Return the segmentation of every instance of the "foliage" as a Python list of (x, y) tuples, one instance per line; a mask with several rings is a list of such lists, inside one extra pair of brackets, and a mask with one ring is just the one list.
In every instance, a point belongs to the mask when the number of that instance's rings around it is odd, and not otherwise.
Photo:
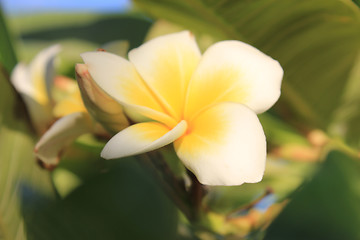
[(350, 157), (343, 153), (336, 151), (329, 153), (324, 164), (319, 169), (313, 179), (305, 184), (294, 194), (293, 199), (270, 227), (266, 239), (358, 239), (360, 235), (358, 228), (360, 217), (360, 209), (358, 203), (360, 199), (360, 192), (358, 187), (353, 182), (360, 183), (359, 175), (360, 166), (358, 160)]
[(114, 167), (110, 167), (106, 173), (94, 176), (83, 185), (60, 201), (52, 201), (42, 196), (29, 194), (25, 189), (23, 196), (23, 212), (29, 240), (66, 239), (89, 239), (93, 240), (108, 239), (163, 239), (173, 239), (176, 231), (177, 213), (173, 205), (164, 195), (148, 173), (138, 165), (134, 159), (128, 159)]
[[(360, 20), (359, 1), (341, 0), (260, 0), (256, 1), (206, 0), (134, 0), (135, 6), (142, 12), (105, 16), (85, 14), (23, 16), (13, 19), (0, 18), (0, 234), (0, 240), (25, 239), (189, 239), (195, 238), (208, 239), (301, 239), (359, 239), (360, 210), (358, 206), (359, 199), (360, 97), (360, 50)], [(230, 187), (206, 187), (202, 205), (202, 214), (190, 222), (176, 209), (172, 192), (169, 199), (163, 192), (171, 185), (171, 179), (160, 177), (160, 185), (147, 165), (143, 168), (143, 159), (130, 158), (108, 162), (98, 156), (104, 143), (101, 139), (85, 136), (72, 145), (65, 153), (58, 170), (50, 173), (39, 168), (33, 156), (33, 147), (37, 138), (29, 123), (26, 110), (21, 100), (9, 83), (10, 72), (17, 62), (14, 47), (19, 59), (29, 60), (41, 49), (58, 41), (64, 47), (58, 72), (74, 79), (74, 64), (81, 61), (79, 53), (91, 51), (113, 40), (128, 40), (130, 49), (139, 46), (143, 41), (161, 33), (178, 31), (180, 29), (191, 29), (195, 34), (203, 51), (215, 40), (237, 39), (251, 44), (280, 62), (285, 72), (280, 100), (271, 111), (260, 116), (268, 141), (269, 156), (264, 178), (261, 183)], [(170, 148), (161, 151), (177, 179), (187, 174)], [(266, 196), (273, 196), (270, 207), (262, 208)], [(195, 203), (186, 199), (182, 210)], [(158, 19), (167, 19), (166, 24), (153, 23)], [(61, 177), (57, 173), (62, 171), (69, 173)], [(5, 28), (6, 21), (11, 28)], [(71, 181), (69, 174), (76, 180)]]
[[(307, 126), (326, 129), (334, 119), (335, 111), (341, 107), (341, 101), (348, 93), (344, 90), (349, 83), (349, 77), (359, 51), (359, 45), (360, 33), (359, 29), (360, 21), (359, 8), (349, 1), (327, 0), (305, 1), (288, 0), (274, 1), (267, 0), (255, 1), (187, 1), (159, 0), (149, 1), (135, 0), (136, 5), (156, 17), (165, 18), (191, 29), (212, 35), (217, 39), (238, 39), (250, 43), (279, 61), (285, 70), (285, 78), (283, 82), (281, 100), (275, 107), (275, 111), (291, 122), (297, 124), (304, 119)], [(346, 134), (351, 135), (351, 130)]]
[[(7, 34), (7, 29), (5, 28), (4, 21), (0, 21), (1, 26), (0, 31), (1, 40), (0, 49), (1, 54), (0, 65), (0, 79), (1, 85), (0, 92), (0, 110), (1, 114), (0, 123), (0, 192), (1, 199), (0, 206), (0, 239), (8, 240), (13, 239), (26, 239), (25, 237), (23, 217), (21, 216), (20, 207), (19, 195), (24, 185), (28, 186), (30, 192), (40, 191), (50, 197), (54, 195), (51, 184), (49, 173), (41, 171), (35, 163), (33, 156), (33, 145), (35, 141), (32, 130), (27, 120), (26, 111), (24, 106), (16, 93), (9, 83), (9, 75), (16, 62), (16, 58), (12, 49), (11, 42)], [(3, 18), (0, 12), (0, 20)]]

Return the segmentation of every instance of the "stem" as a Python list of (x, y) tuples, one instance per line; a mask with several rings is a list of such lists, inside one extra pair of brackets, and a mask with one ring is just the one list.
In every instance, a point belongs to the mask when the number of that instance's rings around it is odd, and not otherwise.
[(166, 182), (170, 184), (177, 193), (181, 195), (182, 198), (187, 198), (188, 196), (185, 186), (185, 184), (183, 180), (178, 180), (180, 179), (176, 178), (172, 171), (166, 162), (161, 154), (157, 151), (152, 151), (154, 152), (149, 152), (148, 155), (155, 167), (161, 172), (162, 172)]
[(205, 192), (203, 187), (202, 184), (201, 184), (193, 173), (189, 171), (187, 171), (188, 174), (191, 179), (192, 183), (190, 190), (190, 199), (193, 209), (193, 215), (195, 220), (198, 220), (200, 216), (201, 206), (202, 200), (204, 196)]
[(172, 200), (188, 219), (189, 221), (193, 221), (194, 217), (190, 207), (190, 202), (183, 182), (178, 181), (169, 168), (163, 158), (159, 153), (155, 152), (150, 152), (152, 153), (142, 154), (137, 157), (142, 166), (149, 170), (154, 177), (159, 183), (163, 190), (168, 196)]
[(231, 217), (231, 215), (238, 212), (245, 211), (243, 210), (247, 211), (254, 207), (257, 204), (266, 197), (274, 192), (272, 188), (268, 187), (267, 186), (265, 193), (264, 191), (263, 195), (256, 199), (251, 202), (250, 203), (233, 210), (229, 213), (227, 214), (226, 219), (232, 218)]
[(56, 200), (60, 200), (62, 198), (56, 186), (51, 172), (46, 172), (48, 173), (49, 181), (50, 179), (51, 188), (54, 194), (54, 196)]

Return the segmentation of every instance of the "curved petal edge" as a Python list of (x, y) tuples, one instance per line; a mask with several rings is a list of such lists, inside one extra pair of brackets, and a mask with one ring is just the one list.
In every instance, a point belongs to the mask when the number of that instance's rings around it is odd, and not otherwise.
[(102, 157), (106, 159), (112, 159), (124, 157), (143, 153), (151, 151), (162, 147), (173, 142), (184, 134), (187, 128), (187, 124), (186, 121), (181, 121), (172, 129), (170, 129), (166, 126), (160, 123), (156, 122), (149, 122), (139, 123), (131, 126), (123, 130), (114, 136), (105, 146), (101, 154)]
[(266, 145), (265, 136), (261, 125), (255, 113), (250, 109), (244, 105), (230, 102), (223, 102), (215, 105), (204, 111), (196, 117), (193, 121), (189, 123), (189, 129), (185, 135), (174, 143), (176, 153), (187, 168), (193, 172), (202, 184), (211, 185), (239, 185), (245, 182), (250, 183), (259, 182), (262, 178), (265, 169), (266, 151)]
[(86, 133), (90, 133), (92, 130), (92, 122), (89, 115), (86, 113), (81, 112), (77, 112), (68, 115), (56, 121), (40, 139), (36, 145), (34, 151), (37, 158), (40, 164), (46, 168), (49, 169), (56, 167), (59, 162), (61, 154), (64, 148), (72, 142), (78, 137)]

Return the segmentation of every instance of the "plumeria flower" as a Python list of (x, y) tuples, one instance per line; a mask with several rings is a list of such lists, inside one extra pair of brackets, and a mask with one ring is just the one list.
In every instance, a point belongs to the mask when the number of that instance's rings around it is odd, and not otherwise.
[(53, 88), (54, 78), (54, 61), (56, 56), (60, 50), (60, 45), (54, 45), (40, 52), (28, 66), (24, 63), (21, 62), (16, 65), (11, 76), (11, 81), (13, 85), (22, 97), (26, 105), (33, 125), (39, 135), (43, 134), (48, 128), (54, 120), (54, 117), (52, 113), (52, 109), (54, 105), (54, 100), (52, 97), (51, 89)]
[[(81, 135), (88, 133), (103, 134), (105, 130), (101, 128), (99, 124), (95, 122), (88, 112), (83, 103), (80, 91), (75, 80), (60, 76), (55, 77), (54, 72), (54, 63), (56, 56), (60, 50), (60, 45), (55, 45), (44, 50), (39, 53), (28, 66), (23, 63), (17, 64), (12, 73), (11, 82), (23, 98), (28, 109), (31, 120), (39, 136), (42, 136), (35, 147), (35, 154), (41, 165), (48, 169), (52, 169), (58, 164), (62, 150), (69, 144)], [(102, 114), (111, 119), (116, 119), (117, 123), (112, 125), (113, 130), (119, 131), (128, 125), (127, 120), (122, 112), (121, 106), (101, 91), (97, 91), (94, 95), (101, 102), (103, 95), (107, 103), (113, 102), (111, 115), (107, 110)]]
[(279, 63), (248, 44), (238, 41), (223, 41), (210, 46), (202, 56), (193, 35), (187, 31), (166, 35), (151, 40), (139, 47), (130, 51), (128, 60), (107, 52), (88, 52), (81, 55), (86, 65), (80, 65), (86, 68), (97, 85), (124, 107), (125, 113), (136, 123), (115, 134), (103, 149), (101, 156), (106, 159), (113, 159), (148, 152), (172, 143), (179, 158), (188, 169), (194, 173), (202, 184), (213, 185), (239, 185), (245, 182), (252, 183), (260, 181), (264, 173), (266, 154), (266, 144), (264, 132), (256, 114), (262, 113), (271, 107), (279, 98), (283, 71)]

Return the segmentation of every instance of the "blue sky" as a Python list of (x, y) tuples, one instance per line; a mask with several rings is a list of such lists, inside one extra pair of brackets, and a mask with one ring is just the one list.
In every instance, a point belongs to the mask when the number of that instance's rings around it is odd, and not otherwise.
[(117, 12), (121, 11), (130, 7), (130, 0), (66, 0), (0, 0), (1, 5), (4, 11), (8, 14), (31, 13), (35, 12), (54, 11), (80, 11), (103, 12)]

